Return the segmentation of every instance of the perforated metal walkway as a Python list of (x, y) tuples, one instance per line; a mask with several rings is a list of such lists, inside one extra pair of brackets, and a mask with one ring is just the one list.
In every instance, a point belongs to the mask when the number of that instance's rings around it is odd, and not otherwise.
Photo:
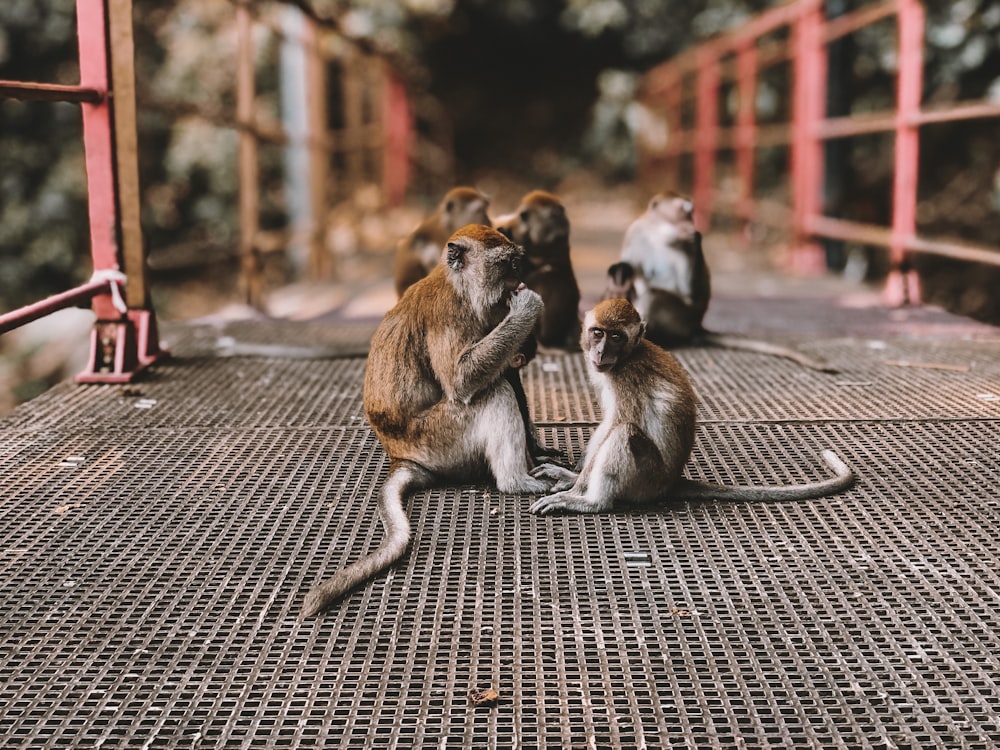
[[(860, 476), (853, 490), (830, 499), (780, 504), (683, 503), (590, 517), (533, 517), (529, 499), (473, 485), (417, 494), (409, 505), (416, 539), (409, 557), (320, 620), (297, 620), (301, 597), (313, 582), (376, 545), (381, 534), (373, 503), (387, 464), (361, 413), (362, 357), (314, 359), (250, 356), (244, 345), (325, 346), (349, 354), (363, 348), (370, 326), (244, 323), (225, 329), (183, 327), (167, 332), (175, 357), (130, 387), (61, 385), (0, 422), (0, 739), (10, 748), (911, 748), (995, 748), (1000, 736), (1000, 335), (920, 314), (901, 322), (886, 310), (846, 311), (795, 300), (781, 303), (773, 318), (795, 323), (783, 338), (842, 367), (841, 374), (824, 376), (769, 357), (707, 349), (679, 352), (701, 392), (703, 419), (690, 475), (721, 481), (796, 482), (824, 476), (818, 452), (833, 446)], [(544, 354), (526, 369), (528, 392), (545, 440), (577, 457), (598, 416), (578, 355)], [(746, 316), (767, 321), (767, 304), (722, 302), (712, 325), (734, 330)], [(498, 704), (474, 707), (469, 690), (496, 689)]]

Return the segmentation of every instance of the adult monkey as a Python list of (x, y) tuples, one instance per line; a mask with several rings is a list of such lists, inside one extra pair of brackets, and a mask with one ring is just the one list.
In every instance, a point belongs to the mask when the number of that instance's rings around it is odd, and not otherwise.
[(643, 339), (645, 325), (629, 301), (617, 297), (599, 303), (585, 318), (581, 345), (604, 412), (602, 421), (589, 440), (579, 474), (547, 464), (534, 472), (557, 480), (553, 493), (539, 499), (530, 506), (533, 513), (548, 514), (558, 511), (597, 512), (611, 510), (619, 500), (649, 501), (662, 499), (779, 500), (799, 500), (825, 496), (848, 488), (855, 480), (850, 470), (831, 450), (823, 451), (823, 458), (837, 476), (817, 483), (769, 487), (743, 487), (723, 486), (683, 479), (682, 472), (694, 446), (697, 408), (695, 392), (683, 367), (670, 353)]
[(398, 243), (393, 262), (394, 287), (398, 297), (402, 297), (405, 290), (415, 282), (427, 276), (438, 264), (447, 241), (455, 231), (469, 224), (492, 225), (488, 215), (489, 199), (474, 188), (467, 186), (458, 186), (447, 192), (433, 213), (427, 217), (408, 235)]
[(633, 303), (648, 326), (647, 338), (665, 348), (692, 344), (742, 350), (786, 358), (808, 368), (824, 372), (837, 372), (830, 365), (790, 348), (766, 341), (709, 331), (703, 327), (703, 319), (709, 304), (711, 293), (710, 273), (702, 251), (701, 238), (693, 223), (693, 203), (687, 198), (671, 191), (652, 196), (645, 212), (629, 226), (623, 240), (620, 263), (610, 266), (604, 298), (623, 297)]
[(525, 249), (527, 266), (524, 284), (541, 295), (544, 305), (537, 332), (539, 341), (543, 346), (576, 349), (580, 334), (579, 304), (581, 296), (570, 258), (570, 227), (565, 208), (557, 196), (543, 190), (534, 190), (523, 196), (519, 205), (514, 212), (497, 220), (497, 228)]
[(409, 544), (410, 526), (402, 505), (406, 494), (443, 483), (470, 479), (487, 468), (502, 493), (543, 493), (551, 487), (552, 480), (530, 476), (526, 435), (518, 402), (504, 371), (523, 357), (522, 346), (534, 328), (543, 305), (539, 295), (523, 287), (523, 250), (497, 231), (481, 225), (469, 225), (452, 235), (439, 265), (426, 278), (413, 285), (375, 330), (367, 362), (363, 395), (365, 416), (389, 457), (391, 467), (379, 494), (378, 508), (387, 535), (376, 551), (314, 587), (306, 596), (302, 616), (316, 615), (357, 585), (379, 573), (401, 557)]

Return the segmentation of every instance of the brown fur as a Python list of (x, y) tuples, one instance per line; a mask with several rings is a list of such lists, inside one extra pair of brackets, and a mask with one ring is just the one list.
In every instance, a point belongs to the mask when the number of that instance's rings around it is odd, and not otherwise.
[(538, 499), (531, 507), (532, 512), (546, 514), (558, 511), (597, 512), (611, 510), (617, 502), (691, 498), (714, 498), (732, 500), (787, 500), (819, 497), (848, 488), (853, 482), (853, 475), (834, 453), (827, 451), (822, 455), (837, 477), (812, 484), (771, 487), (728, 487), (685, 480), (681, 474), (694, 446), (697, 410), (695, 391), (685, 370), (672, 355), (643, 338), (645, 324), (629, 301), (620, 298), (601, 301), (585, 318), (581, 344), (602, 406), (603, 418), (588, 443), (579, 475), (559, 467), (543, 466), (534, 474), (555, 479), (554, 494)]
[(363, 398), (365, 415), (389, 458), (390, 469), (379, 495), (379, 511), (387, 532), (378, 550), (317, 585), (307, 596), (303, 616), (317, 614), (354, 587), (388, 567), (405, 553), (411, 535), (402, 504), (411, 491), (444, 483), (469, 480), (490, 472), (501, 492), (546, 492), (552, 481), (530, 476), (524, 427), (515, 393), (504, 375), (537, 322), (542, 303), (538, 295), (522, 286), (523, 250), (494, 229), (472, 225), (457, 231), (449, 240), (439, 265), (426, 277), (410, 287), (383, 320), (373, 336), (365, 374)]
[(442, 251), (450, 236), (459, 229), (469, 224), (479, 224), (487, 226), (491, 224), (488, 214), (489, 200), (475, 188), (460, 185), (448, 191), (432, 214), (427, 217), (407, 236), (398, 242), (393, 265), (394, 285), (398, 298), (415, 282), (428, 275), (438, 263)]
[(525, 249), (528, 265), (525, 282), (528, 287), (540, 294), (545, 304), (538, 328), (538, 339), (544, 346), (575, 349), (579, 340), (580, 328), (579, 312), (580, 292), (572, 266), (570, 250), (570, 227), (565, 208), (557, 196), (540, 189), (525, 194), (515, 212), (497, 221), (497, 228)]

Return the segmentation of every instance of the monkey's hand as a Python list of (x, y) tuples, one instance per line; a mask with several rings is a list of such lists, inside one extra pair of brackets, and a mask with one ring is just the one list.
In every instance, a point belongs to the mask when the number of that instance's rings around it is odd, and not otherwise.
[(546, 479), (553, 482), (550, 491), (554, 493), (569, 489), (576, 483), (578, 476), (575, 472), (561, 466), (551, 463), (546, 463), (538, 466), (529, 473), (534, 477)]
[(509, 315), (512, 319), (529, 321), (533, 325), (541, 314), (544, 304), (540, 295), (534, 291), (523, 286), (511, 293)]
[(578, 513), (596, 513), (611, 510), (613, 504), (609, 502), (594, 501), (583, 495), (570, 490), (560, 492), (546, 496), (540, 498), (531, 505), (530, 512), (541, 515), (548, 515), (556, 512), (563, 511)]

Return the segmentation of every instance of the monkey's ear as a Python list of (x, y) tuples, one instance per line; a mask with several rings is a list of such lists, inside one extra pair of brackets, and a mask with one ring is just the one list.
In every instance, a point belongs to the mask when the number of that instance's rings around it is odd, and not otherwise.
[(636, 339), (637, 342), (644, 338), (646, 332), (647, 324), (646, 320), (640, 320), (638, 331)]
[(465, 255), (468, 249), (458, 242), (450, 242), (447, 244), (446, 263), (451, 269), (457, 271), (462, 269), (465, 264)]
[(509, 226), (497, 226), (496, 229), (502, 234), (509, 239), (513, 240), (513, 229)]

